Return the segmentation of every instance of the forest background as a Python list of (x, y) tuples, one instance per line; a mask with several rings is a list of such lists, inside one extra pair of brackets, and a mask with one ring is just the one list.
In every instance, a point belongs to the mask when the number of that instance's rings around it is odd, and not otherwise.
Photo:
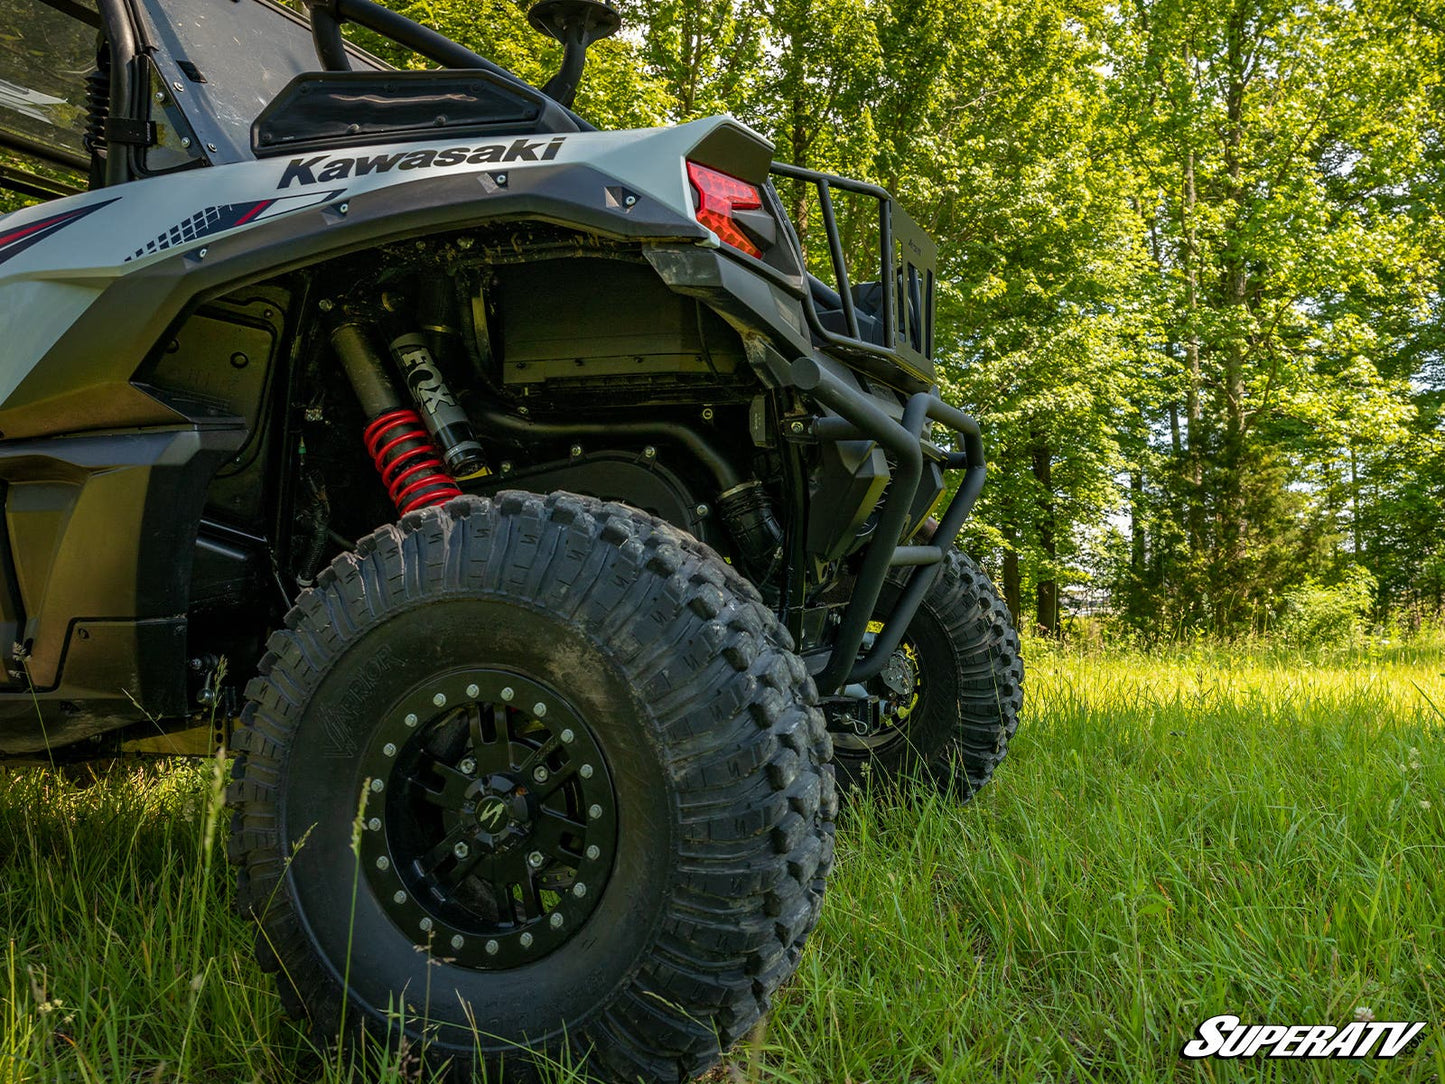
[[(968, 543), (988, 561), (1017, 616), (1047, 633), (1071, 626), (1152, 641), (1209, 633), (1331, 640), (1369, 628), (1397, 635), (1439, 618), (1445, 605), (1445, 366), (1442, 362), (1441, 277), (1445, 246), (1445, 143), (1442, 139), (1445, 4), (1329, 0), (1148, 0), (1121, 4), (1094, 0), (620, 0), (625, 32), (596, 46), (577, 109), (601, 126), (648, 126), (729, 111), (773, 139), (779, 160), (875, 181), (891, 189), (940, 244), (938, 351), (944, 388), (983, 421), (992, 473)], [(558, 63), (511, 0), (393, 0), (392, 6), (541, 83)]]
[[(1442, 0), (970, 0), (617, 0), (625, 30), (595, 46), (576, 108), (601, 127), (656, 126), (729, 111), (773, 139), (779, 160), (882, 183), (940, 243), (937, 348), (944, 391), (983, 421), (991, 477), (965, 540), (992, 570), (1021, 626), (1150, 644), (1212, 634), (1318, 642), (1413, 633), (1445, 616), (1445, 376), (1440, 305), (1445, 242), (1444, 7)], [(393, 7), (541, 84), (560, 61), (514, 0), (387, 0)], [(362, 43), (400, 67), (419, 63), (393, 44), (359, 33)]]

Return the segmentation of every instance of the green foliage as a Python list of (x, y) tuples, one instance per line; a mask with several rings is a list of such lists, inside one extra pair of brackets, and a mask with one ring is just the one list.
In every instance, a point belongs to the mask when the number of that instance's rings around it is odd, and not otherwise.
[(1376, 578), (1361, 566), (1351, 566), (1336, 584), (1326, 585), (1309, 576), (1302, 584), (1284, 594), (1276, 628), (1287, 642), (1305, 645), (1336, 645), (1354, 642), (1360, 637), (1378, 586)]
[[(730, 111), (771, 138), (781, 159), (884, 183), (940, 242), (939, 381), (985, 422), (991, 479), (970, 528), (970, 543), (993, 562), (1013, 609), (1055, 629), (1070, 586), (1107, 583), (1117, 621), (1147, 638), (1265, 630), (1301, 576), (1332, 583), (1357, 564), (1376, 575), (1375, 614), (1417, 621), (1445, 609), (1445, 344), (1439, 291), (1445, 259), (1445, 21), (1437, 2), (1357, 4), (1328, 0), (1132, 0), (1124, 5), (1036, 0), (620, 0), (624, 32), (595, 46), (576, 108), (603, 127), (647, 125)], [(527, 26), (524, 0), (391, 0), (394, 7), (540, 84), (560, 65), (560, 49)], [(823, 278), (823, 243), (802, 188), (780, 188)], [(360, 31), (356, 38), (394, 64), (416, 66), (418, 58)], [(854, 223), (848, 250), (865, 265), (864, 227)]]

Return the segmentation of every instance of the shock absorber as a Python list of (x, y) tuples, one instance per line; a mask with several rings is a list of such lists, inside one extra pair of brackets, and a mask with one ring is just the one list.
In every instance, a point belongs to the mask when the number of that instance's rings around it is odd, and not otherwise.
[(461, 490), (446, 469), (417, 410), (404, 406), (394, 389), (381, 357), (374, 349), (366, 331), (356, 323), (338, 325), (330, 339), (369, 420), (363, 435), (364, 444), (400, 514), (440, 504), (461, 495)]
[(463, 478), (484, 468), (484, 453), (473, 432), (469, 418), (457, 403), (443, 379), (423, 333), (402, 335), (390, 343), (391, 352), (401, 371), (428, 431), (440, 449), (450, 473)]

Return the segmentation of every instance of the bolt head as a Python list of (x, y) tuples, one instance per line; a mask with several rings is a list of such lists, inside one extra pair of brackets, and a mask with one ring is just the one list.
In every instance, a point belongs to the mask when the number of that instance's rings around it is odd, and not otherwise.
[(384, 782), (378, 778), (374, 778), (371, 782), (370, 787), (373, 792), (381, 792), (384, 788)]
[(592, 860), (596, 860), (600, 855), (600, 849), (596, 844), (587, 846), (585, 854), (587, 859)]
[(466, 689), (466, 695), (470, 698), (474, 699), (479, 695), (480, 691), (478, 684), (469, 684)]
[(485, 952), (489, 955), (494, 955), (498, 953), (500, 947), (498, 942), (495, 940), (489, 940), (484, 944)]
[(583, 454), (583, 450), (581, 444), (573, 444), (570, 448), (570, 453), (571, 457), (575, 458), (579, 457)]
[(453, 949), (460, 950), (464, 945), (464, 938), (460, 935), (454, 935), (451, 939), (451, 945)]
[(343, 202), (337, 206), (338, 212), (343, 215), (347, 214), (349, 210), (349, 203)]
[(409, 728), (415, 728), (418, 724), (418, 716), (414, 713), (408, 713), (404, 719), (404, 724)]
[(429, 917), (423, 917), (419, 923), (419, 928), (424, 931), (430, 931), (433, 926), (433, 920)]
[(581, 898), (585, 896), (587, 891), (587, 887), (584, 882), (580, 882), (575, 883), (572, 890), (574, 896)]
[(183, 92), (183, 84), (179, 81), (174, 81), (172, 85), (174, 90), (177, 92)]
[(379, 818), (373, 817), (368, 821), (367, 826), (370, 831), (379, 831), (381, 828), (381, 822)]
[(444, 706), (447, 701), (446, 694), (439, 692), (433, 696), (432, 701), (435, 706), (440, 707)]
[(637, 196), (628, 194), (624, 199), (623, 202), (625, 206), (630, 207), (634, 206), (637, 202)]
[(706, 517), (710, 511), (709, 506), (704, 503), (700, 503), (695, 508), (695, 513), (700, 517)]
[(531, 946), (533, 942), (533, 935), (529, 932), (523, 932), (520, 936), (519, 941), (523, 948), (527, 948)]
[(593, 774), (594, 770), (592, 765), (588, 764), (583, 764), (579, 769), (580, 776), (585, 779), (590, 778)]
[(643, 453), (644, 458), (648, 459), (652, 459), (656, 458), (657, 452), (655, 446), (644, 446)]
[(390, 865), (388, 857), (384, 855), (377, 857), (375, 863), (377, 870), (385, 871), (389, 869)]
[(476, 769), (476, 763), (473, 758), (467, 757), (460, 761), (457, 768), (463, 773), (469, 775), (473, 774)]
[(597, 804), (593, 804), (589, 807), (588, 814), (590, 819), (596, 819), (600, 818), (603, 812), (602, 807)]
[(402, 890), (397, 890), (393, 896), (393, 901), (398, 904), (402, 904), (406, 902), (407, 898), (406, 892)]
[(454, 855), (459, 859), (464, 859), (469, 856), (470, 850), (468, 844), (463, 841), (458, 841), (453, 848)]
[(790, 425), (790, 431), (795, 434), (800, 434), (804, 432), (805, 428), (804, 423), (800, 421), (793, 421)]
[(528, 864), (533, 868), (539, 868), (545, 863), (545, 857), (541, 852), (535, 851), (528, 854)]
[(514, 698), (515, 694), (514, 690), (510, 687), (504, 687), (500, 693), (500, 698), (504, 701), (510, 702)]
[(162, 91), (156, 91), (154, 97), (157, 102), (165, 102), (165, 96)]
[(571, 744), (575, 739), (575, 733), (570, 729), (564, 729), (559, 736), (561, 741), (565, 744)]
[(539, 766), (532, 773), (533, 779), (539, 783), (545, 782), (549, 777), (549, 773), (545, 767)]
[(198, 256), (201, 258), (205, 258), (208, 253), (208, 248), (202, 247), (198, 252)]
[(494, 176), (495, 182), (499, 185), (506, 185), (508, 181), (508, 175), (505, 173), (500, 173)]
[(539, 702), (533, 705), (533, 714), (539, 718), (545, 717), (547, 713), (547, 707), (545, 703)]
[(549, 925), (554, 929), (560, 928), (563, 924), (564, 920), (564, 916), (559, 912), (554, 912), (549, 919)]
[(396, 755), (397, 749), (396, 745), (393, 743), (386, 743), (383, 748), (383, 754), (388, 757), (392, 757)]
[(191, 145), (191, 141), (189, 137), (182, 137), (181, 142), (181, 146), (184, 148), (189, 148)]

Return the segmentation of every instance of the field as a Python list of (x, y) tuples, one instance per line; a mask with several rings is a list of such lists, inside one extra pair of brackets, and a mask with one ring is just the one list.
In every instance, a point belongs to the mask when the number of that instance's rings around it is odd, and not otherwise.
[[(1329, 654), (1205, 647), (1157, 656), (1082, 653), (1029, 644), (1026, 718), (997, 782), (967, 808), (925, 797), (905, 806), (858, 800), (840, 822), (839, 860), (822, 921), (797, 974), (748, 1048), (736, 1051), (714, 1080), (913, 1084), (991, 1080), (1351, 1079), (1445, 1081), (1445, 654), (1437, 645), (1388, 646)], [(178, 764), (118, 767), (92, 780), (36, 768), (0, 773), (0, 1081), (285, 1082), (376, 1079), (316, 1050), (280, 1014), (268, 979), (252, 964), (250, 927), (231, 916), (214, 765)], [(1426, 1031), (1394, 1062), (1184, 1062), (1178, 1052), (1202, 1019), (1225, 1011), (1257, 1023), (1342, 1023), (1358, 1018), (1429, 1021)], [(391, 1065), (382, 1078), (404, 1080), (404, 1068)]]

